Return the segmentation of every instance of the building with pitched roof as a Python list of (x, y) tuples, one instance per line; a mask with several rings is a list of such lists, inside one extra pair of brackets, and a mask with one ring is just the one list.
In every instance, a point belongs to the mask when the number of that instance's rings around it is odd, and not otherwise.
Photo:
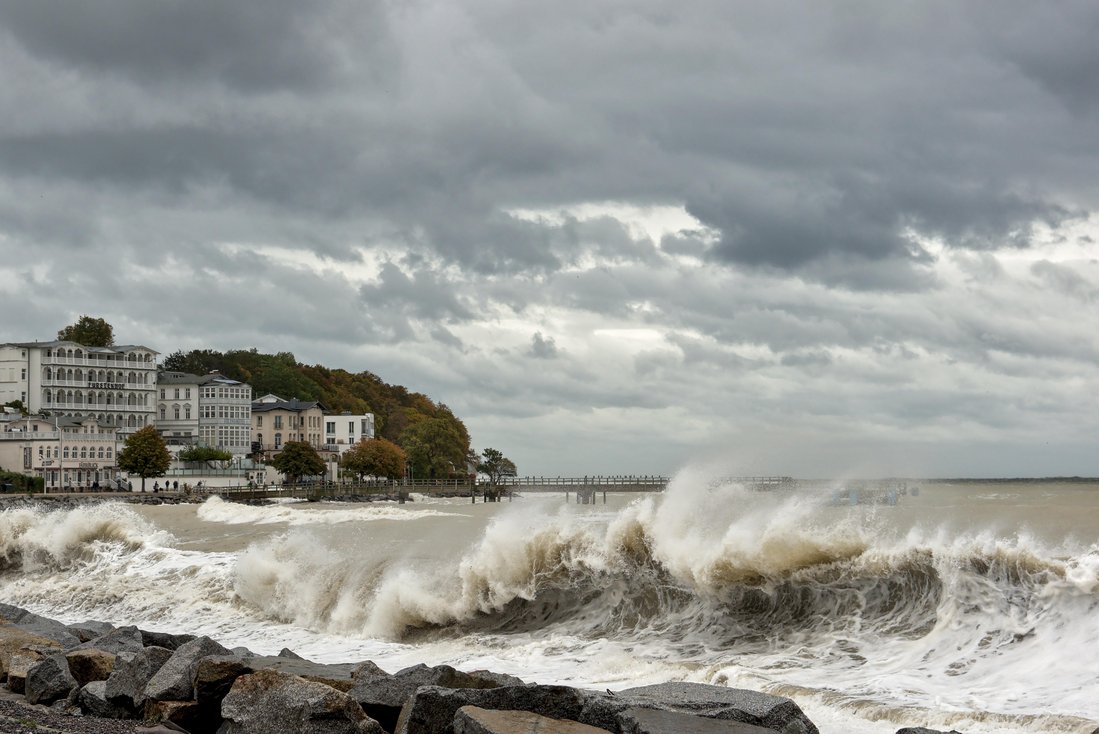
[(302, 401), (295, 398), (286, 400), (276, 395), (268, 394), (254, 401), (251, 407), (251, 414), (253, 449), (265, 459), (269, 459), (281, 451), (285, 443), (292, 441), (306, 442), (319, 451), (324, 449), (323, 421), (327, 408), (318, 401)]
[(198, 445), (225, 450), (237, 456), (245, 456), (251, 452), (251, 420), (252, 388), (247, 384), (227, 377), (217, 372), (200, 375), (171, 371), (158, 372), (157, 428), (171, 450)]
[(30, 413), (46, 412), (50, 414), (75, 418), (95, 418), (99, 425), (117, 428), (123, 438), (143, 427), (154, 423), (156, 407), (156, 351), (141, 345), (91, 347), (70, 341), (59, 340), (46, 342), (0, 343), (0, 404), (19, 399)]
[(122, 445), (119, 426), (101, 425), (96, 417), (81, 417), (32, 415), (12, 420), (0, 422), (0, 469), (44, 478), (46, 490), (115, 488), (118, 476), (117, 457)]

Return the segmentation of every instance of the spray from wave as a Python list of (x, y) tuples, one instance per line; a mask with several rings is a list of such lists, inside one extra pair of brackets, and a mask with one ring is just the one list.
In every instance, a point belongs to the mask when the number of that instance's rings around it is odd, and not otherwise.
[(346, 505), (335, 506), (330, 503), (322, 503), (319, 507), (310, 503), (282, 503), (271, 505), (246, 505), (223, 501), (220, 497), (212, 496), (199, 507), (198, 516), (203, 521), (230, 524), (255, 524), (260, 525), (284, 523), (289, 526), (320, 525), (331, 525), (345, 523), (390, 520), (411, 520), (443, 514), (433, 510), (416, 509), (384, 505), (358, 505), (348, 509)]

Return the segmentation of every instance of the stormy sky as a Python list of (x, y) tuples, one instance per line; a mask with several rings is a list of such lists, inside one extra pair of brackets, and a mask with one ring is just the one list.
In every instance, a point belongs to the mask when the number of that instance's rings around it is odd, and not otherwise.
[(219, 0), (0, 1), (0, 341), (47, 339), (83, 313), (110, 320), (119, 340), (168, 352), (198, 348), (291, 351), (303, 362), (372, 372), (450, 405), (467, 423), (476, 448), (497, 447), (532, 474), (667, 473), (703, 460), (742, 474), (965, 476), (1099, 475), (1099, 175), (1099, 4), (1092, 2), (732, 2), (728, 0), (527, 3), (474, 0), (224, 2)]

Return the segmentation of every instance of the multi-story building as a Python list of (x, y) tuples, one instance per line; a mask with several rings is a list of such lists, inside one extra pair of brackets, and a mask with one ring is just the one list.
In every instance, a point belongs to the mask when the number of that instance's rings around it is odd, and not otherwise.
[(338, 414), (325, 414), (323, 418), (325, 428), (324, 447), (326, 451), (342, 455), (357, 442), (374, 438), (374, 415), (369, 413), (358, 415), (354, 415), (349, 412), (345, 412)]
[(291, 441), (300, 441), (308, 443), (318, 450), (323, 450), (323, 423), (326, 410), (324, 405), (318, 401), (301, 401), (297, 399), (285, 400), (273, 394), (268, 394), (253, 402), (251, 408), (252, 438), (255, 447), (265, 458), (269, 458), (281, 451), (284, 444)]
[(117, 457), (122, 444), (118, 426), (102, 425), (93, 417), (82, 418), (34, 415), (0, 423), (0, 469), (44, 478), (46, 489), (79, 488), (112, 488), (117, 475)]
[(158, 388), (157, 428), (171, 448), (198, 445), (225, 450), (237, 456), (248, 455), (251, 450), (251, 417), (252, 391), (250, 386), (215, 372), (200, 376), (187, 373), (166, 371), (158, 374)]
[(156, 351), (140, 345), (90, 347), (69, 341), (0, 343), (0, 403), (20, 400), (30, 413), (47, 412), (51, 415), (96, 419), (99, 425), (118, 428), (123, 438), (142, 427), (155, 423)]

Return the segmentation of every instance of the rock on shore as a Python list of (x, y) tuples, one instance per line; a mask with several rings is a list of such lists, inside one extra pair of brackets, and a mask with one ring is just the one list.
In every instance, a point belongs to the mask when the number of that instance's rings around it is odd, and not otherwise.
[(818, 729), (791, 699), (751, 691), (691, 683), (669, 683), (609, 693), (563, 686), (529, 684), (512, 676), (486, 671), (461, 672), (449, 666), (417, 665), (389, 675), (372, 662), (326, 665), (311, 662), (286, 649), (277, 656), (257, 656), (244, 649), (229, 650), (209, 638), (151, 632), (97, 622), (64, 625), (10, 605), (0, 604), (0, 680), (30, 703), (48, 704), (51, 712), (84, 716), (80, 730), (87, 731), (91, 718), (141, 721), (148, 731), (182, 731), (194, 734), (479, 734), (767, 734), (818, 734)]

